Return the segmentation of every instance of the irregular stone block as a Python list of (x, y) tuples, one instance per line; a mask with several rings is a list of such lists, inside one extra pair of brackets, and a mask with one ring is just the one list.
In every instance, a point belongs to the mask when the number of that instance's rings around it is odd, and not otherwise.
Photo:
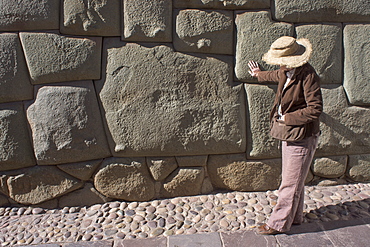
[(305, 180), (305, 185), (309, 184), (312, 180), (313, 180), (314, 176), (311, 170), (309, 170)]
[(26, 60), (30, 73), (33, 84), (38, 84), (56, 82), (92, 79), (100, 79), (101, 49), (102, 37), (83, 37), (85, 38), (69, 37), (53, 33), (28, 33), (24, 32), (20, 34), (21, 41), (24, 49)]
[(370, 21), (370, 10), (368, 1), (364, 0), (347, 0), (339, 1), (335, 0), (317, 1), (295, 0), (296, 1), (286, 0), (275, 0), (273, 8), (274, 10), (275, 19), (282, 21), (293, 22), (366, 22)]
[(101, 167), (95, 176), (94, 181), (95, 188), (104, 195), (111, 198), (132, 201), (147, 201), (153, 199), (154, 195), (155, 195), (154, 182), (146, 165), (145, 158), (109, 158), (104, 160)]
[(270, 6), (270, 1), (268, 0), (257, 0), (259, 1), (251, 0), (173, 0), (175, 9), (176, 8), (204, 8), (227, 9), (250, 9), (265, 8), (269, 8)]
[(337, 87), (333, 85), (322, 89), (324, 106), (323, 105), (324, 111), (319, 118), (321, 122), (320, 126), (322, 133), (319, 140), (319, 146), (317, 152), (317, 156), (324, 156), (350, 154), (367, 153), (370, 149), (370, 127), (369, 123), (370, 115), (370, 109), (348, 105), (347, 99), (342, 86)]
[(350, 155), (349, 158), (349, 162), (348, 166), (349, 168), (347, 172), (347, 176), (353, 180), (357, 182), (369, 182), (370, 180), (370, 154), (363, 154), (361, 155)]
[(370, 77), (369, 73), (370, 67), (370, 24), (365, 25), (346, 25), (344, 29), (344, 52), (345, 50), (344, 59), (344, 87), (351, 104), (356, 105), (370, 106)]
[(154, 180), (159, 181), (163, 180), (175, 170), (178, 166), (175, 157), (148, 157), (147, 160), (147, 164), (152, 175), (154, 179)]
[(98, 167), (101, 164), (102, 160), (100, 159), (101, 160), (96, 160), (83, 162), (79, 163), (73, 163), (67, 164), (57, 165), (58, 168), (72, 176), (73, 176), (81, 180), (85, 181), (90, 179), (94, 172)]
[(74, 178), (63, 172), (54, 166), (36, 166), (31, 168), (27, 168), (19, 171), (17, 175), (8, 176), (7, 183), (9, 190), (9, 196), (15, 201), (26, 205), (31, 204), (37, 204), (57, 197), (82, 187), (83, 183), (75, 178)]
[(210, 155), (209, 158), (207, 167), (209, 176), (215, 188), (241, 191), (260, 191), (273, 190), (278, 188), (281, 180), (281, 159), (259, 160), (247, 160), (244, 154), (232, 154), (228, 155)]
[(167, 42), (172, 42), (172, 0), (137, 0), (133, 1), (129, 0), (123, 0), (124, 18), (124, 28), (123, 39), (130, 41)]
[(1, 33), (0, 36), (0, 103), (15, 101), (28, 100), (33, 98), (33, 88), (30, 82), (29, 78), (28, 71), (23, 53), (19, 39), (17, 34), (13, 33)]
[(186, 196), (197, 195), (201, 193), (202, 186), (204, 178), (204, 168), (200, 167), (193, 167), (191, 168), (179, 168), (174, 172), (171, 175), (164, 183), (160, 195), (162, 197), (173, 197)]
[(9, 31), (32, 30), (59, 29), (59, 14), (60, 0), (40, 0), (36, 1), (32, 0), (23, 0), (19, 1), (0, 1), (0, 31)]
[(175, 12), (176, 18), (176, 29), (174, 37), (174, 46), (175, 50), (185, 52), (193, 52), (226, 54), (233, 55), (233, 11), (206, 11), (191, 9), (186, 9)]
[(59, 206), (60, 208), (67, 207), (80, 206), (78, 207), (85, 206), (90, 206), (96, 204), (102, 204), (110, 200), (106, 197), (100, 194), (94, 187), (91, 183), (86, 183), (84, 187), (81, 189), (72, 192), (59, 198)]
[(110, 142), (111, 149), (115, 156), (181, 156), (226, 153), (245, 152), (245, 105), (242, 85), (236, 85), (232, 83), (231, 64), (230, 57), (191, 56), (175, 52), (166, 46), (158, 46), (149, 48), (135, 44), (125, 44), (116, 39), (106, 38), (104, 53), (106, 72), (106, 78), (100, 81), (96, 81), (96, 87), (99, 93), (111, 137)]
[(305, 38), (309, 39), (312, 44), (313, 48), (312, 57), (311, 55), (310, 63), (315, 69), (321, 79), (321, 84), (328, 84), (332, 83), (341, 84), (342, 82), (342, 35), (342, 24), (317, 24), (315, 25), (301, 25), (296, 27), (297, 38)]
[(87, 2), (83, 0), (63, 0), (62, 17), (60, 28), (61, 32), (66, 34), (83, 35), (110, 36), (120, 36), (121, 8), (121, 0), (90, 0)]
[(78, 82), (73, 82), (57, 84), (50, 86), (43, 86), (37, 91), (36, 100), (27, 108), (27, 116), (31, 127), (35, 154), (38, 165), (62, 164), (103, 158), (111, 155), (109, 151), (105, 136), (95, 92), (94, 87), (91, 81), (80, 81)]
[(257, 80), (252, 78), (248, 72), (248, 62), (252, 60), (256, 61), (260, 64), (262, 69), (269, 70), (278, 68), (275, 66), (268, 65), (261, 60), (263, 54), (269, 50), (271, 44), (278, 38), (282, 36), (292, 36), (294, 29), (292, 24), (276, 22), (272, 21), (270, 13), (267, 11), (254, 12), (237, 12), (236, 21), (237, 34), (236, 51), (236, 58), (235, 73), (238, 80), (248, 82), (252, 82)]
[(179, 167), (192, 167), (196, 166), (201, 167), (206, 166), (207, 162), (208, 156), (177, 156), (176, 159)]
[(326, 178), (337, 178), (341, 176), (345, 173), (347, 166), (347, 156), (331, 156), (329, 157), (315, 158), (311, 166), (314, 175)]
[(270, 127), (269, 115), (272, 108), (276, 90), (277, 90), (277, 86), (255, 85), (249, 84), (245, 84), (245, 88), (247, 96), (247, 119), (250, 121), (247, 121), (247, 157), (260, 158), (266, 158), (281, 157), (281, 152), (278, 148), (280, 142), (269, 135)]
[(0, 171), (11, 170), (23, 168), (36, 165), (28, 130), (27, 121), (23, 108), (23, 104), (19, 102), (14, 103), (0, 104)]
[(209, 177), (206, 177), (203, 182), (201, 192), (201, 194), (208, 194), (212, 193), (214, 189), (211, 181)]

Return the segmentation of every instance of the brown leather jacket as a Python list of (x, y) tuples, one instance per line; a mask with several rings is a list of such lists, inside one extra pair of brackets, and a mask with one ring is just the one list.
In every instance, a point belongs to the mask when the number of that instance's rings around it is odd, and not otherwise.
[(320, 79), (314, 69), (310, 64), (306, 63), (305, 65), (297, 68), (290, 82), (284, 90), (282, 90), (287, 79), (285, 72), (290, 70), (282, 66), (279, 70), (271, 71), (262, 71), (257, 74), (258, 81), (263, 82), (269, 81), (274, 82), (278, 82), (278, 87), (273, 107), (270, 116), (270, 120), (272, 119), (278, 107), (280, 97), (281, 95), (281, 102), (282, 114), (285, 115), (285, 125), (302, 125), (308, 123), (306, 135), (307, 137), (311, 135), (319, 133), (319, 117), (323, 109), (322, 96), (320, 86)]

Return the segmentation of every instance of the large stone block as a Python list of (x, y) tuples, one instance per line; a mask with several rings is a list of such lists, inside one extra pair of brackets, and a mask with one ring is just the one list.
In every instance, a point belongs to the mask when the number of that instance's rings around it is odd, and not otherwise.
[(224, 9), (250, 9), (265, 8), (269, 8), (270, 6), (270, 1), (268, 0), (257, 0), (259, 1), (251, 0), (173, 0), (175, 9), (176, 8), (201, 8)]
[(160, 195), (162, 197), (173, 197), (186, 196), (197, 195), (201, 193), (202, 186), (204, 178), (204, 168), (200, 167), (192, 167), (190, 168), (179, 168), (173, 173), (172, 173), (170, 177), (166, 179), (161, 190)]
[(289, 0), (274, 0), (274, 14), (276, 19), (281, 21), (294, 22), (362, 22), (366, 22), (370, 21), (370, 9), (368, 0), (344, 0), (340, 1), (336, 0), (316, 1), (298, 0), (293, 1)]
[(247, 160), (244, 154), (232, 154), (228, 155), (210, 155), (209, 158), (207, 167), (208, 169), (208, 173), (213, 185), (217, 188), (241, 191), (263, 191), (277, 189), (280, 183), (281, 165), (281, 160), (279, 159), (262, 160), (258, 161), (254, 160)]
[(120, 36), (121, 32), (120, 21), (121, 23), (121, 0), (89, 0), (87, 4), (85, 0), (63, 0), (62, 17), (60, 28), (61, 32), (66, 34), (83, 35), (110, 36)]
[(237, 12), (236, 21), (237, 34), (236, 51), (236, 58), (235, 73), (238, 80), (248, 82), (252, 82), (257, 80), (252, 78), (248, 72), (248, 61), (253, 60), (259, 62), (263, 69), (269, 70), (271, 69), (275, 69), (278, 67), (268, 65), (261, 60), (263, 54), (269, 50), (271, 43), (275, 41), (278, 38), (285, 35), (292, 36), (294, 29), (292, 24), (276, 22), (272, 21), (270, 13), (266, 11), (259, 11), (257, 12)]
[(106, 78), (95, 83), (99, 93), (111, 137), (110, 142), (111, 149), (115, 156), (179, 156), (245, 152), (245, 105), (242, 85), (236, 85), (232, 84), (231, 63), (231, 57), (192, 56), (178, 53), (165, 46), (158, 46), (149, 48), (135, 44), (126, 44), (116, 39), (106, 38), (104, 53), (104, 68), (106, 68)]
[(367, 153), (370, 149), (370, 127), (369, 123), (370, 115), (370, 109), (361, 107), (351, 106), (347, 103), (347, 98), (342, 86), (337, 86), (332, 85), (322, 89), (324, 106), (324, 111), (320, 116), (322, 135), (320, 136), (319, 145), (317, 152), (317, 156), (323, 156), (351, 154)]
[(342, 24), (314, 24), (312, 25), (300, 25), (296, 27), (297, 38), (305, 38), (309, 39), (313, 46), (313, 50), (311, 58), (310, 63), (315, 69), (321, 79), (321, 84), (328, 84), (332, 83), (341, 84), (342, 82), (343, 67), (342, 58), (343, 57), (342, 50)]
[(110, 158), (103, 161), (103, 164), (95, 176), (94, 181), (95, 188), (104, 195), (111, 198), (133, 201), (147, 201), (153, 199), (154, 195), (155, 195), (154, 182), (149, 171), (144, 158)]
[(28, 71), (23, 53), (19, 39), (17, 34), (13, 33), (1, 33), (0, 36), (0, 103), (15, 101), (28, 100), (33, 98), (33, 88), (30, 82), (29, 77)]
[(341, 176), (345, 173), (347, 167), (347, 163), (348, 157), (346, 156), (331, 156), (329, 157), (315, 158), (311, 166), (312, 171), (314, 175), (326, 178), (337, 178)]
[(369, 75), (370, 67), (370, 24), (365, 25), (346, 25), (344, 29), (344, 52), (345, 50), (344, 59), (344, 87), (351, 104), (358, 105), (370, 106), (370, 73)]
[(174, 36), (174, 47), (177, 51), (188, 52), (193, 52), (227, 54), (232, 55), (234, 46), (233, 41), (233, 11), (207, 11), (192, 9), (187, 9), (185, 10), (180, 10), (175, 12), (176, 16), (176, 28)]
[(247, 157), (258, 158), (267, 158), (280, 157), (281, 155), (278, 149), (279, 141), (273, 138), (269, 134), (270, 126), (269, 115), (272, 108), (276, 90), (277, 90), (277, 86), (255, 85), (249, 84), (245, 84), (245, 88), (247, 96), (247, 119), (250, 121), (247, 121)]
[(83, 186), (83, 183), (77, 179), (63, 172), (54, 166), (36, 166), (31, 168), (27, 168), (19, 171), (15, 175), (14, 173), (7, 176), (7, 184), (10, 198), (19, 203), (26, 204), (37, 204), (60, 196), (77, 189)]
[(23, 105), (20, 101), (16, 103), (12, 103), (0, 104), (0, 171), (17, 169), (32, 166), (36, 164), (29, 135), (26, 117), (23, 110)]
[(0, 2), (0, 31), (9, 31), (32, 30), (59, 29), (59, 16), (60, 0), (40, 0), (36, 1), (32, 0), (11, 1), (4, 0)]
[(24, 32), (20, 34), (21, 41), (24, 49), (26, 60), (30, 73), (33, 84), (38, 84), (56, 82), (92, 79), (100, 79), (101, 49), (102, 37), (69, 37), (53, 33)]
[(35, 101), (27, 108), (27, 116), (31, 127), (35, 154), (38, 165), (60, 164), (76, 162), (97, 159), (106, 157), (110, 155), (109, 149), (106, 140), (95, 92), (94, 87), (91, 81), (82, 81), (78, 82), (73, 82), (56, 84), (49, 86), (43, 86), (38, 90)]
[(369, 182), (370, 180), (370, 154), (363, 154), (361, 155), (350, 155), (349, 158), (349, 163), (348, 165), (347, 176), (353, 180), (357, 182)]
[(124, 18), (124, 22), (123, 39), (130, 41), (159, 42), (172, 42), (172, 0), (123, 0)]

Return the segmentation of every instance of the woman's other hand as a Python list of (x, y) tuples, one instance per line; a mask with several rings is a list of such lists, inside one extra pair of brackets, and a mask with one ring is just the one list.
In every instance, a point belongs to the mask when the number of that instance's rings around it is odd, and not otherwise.
[(249, 60), (248, 65), (250, 69), (248, 72), (249, 72), (252, 77), (257, 77), (258, 73), (259, 72), (261, 71), (257, 62), (253, 61), (250, 61)]

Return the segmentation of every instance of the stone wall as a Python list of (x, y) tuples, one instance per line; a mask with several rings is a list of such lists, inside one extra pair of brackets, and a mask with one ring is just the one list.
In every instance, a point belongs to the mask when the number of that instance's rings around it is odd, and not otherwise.
[(200, 194), (220, 190), (258, 191), (276, 189), (280, 182), (281, 163), (278, 142), (268, 136), (268, 115), (276, 86), (272, 84), (258, 84), (248, 73), (247, 61), (254, 60), (259, 61), (264, 69), (277, 69), (262, 62), (261, 57), (275, 39), (283, 35), (309, 38), (313, 44), (314, 51), (311, 63), (320, 75), (324, 100), (324, 112), (321, 118), (322, 135), (307, 183), (334, 184), (355, 181), (370, 181), (370, 56), (370, 8), (366, 0), (323, 1), (253, 0), (30, 0), (15, 1), (0, 1), (0, 206), (21, 204), (54, 207), (94, 204), (112, 200), (143, 201), (161, 198)]

